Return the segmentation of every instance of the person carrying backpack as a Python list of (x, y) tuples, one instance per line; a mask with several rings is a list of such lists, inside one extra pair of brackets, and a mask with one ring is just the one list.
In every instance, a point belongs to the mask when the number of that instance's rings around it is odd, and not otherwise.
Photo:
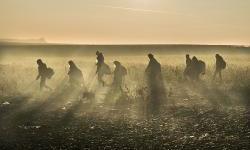
[(101, 83), (104, 87), (105, 83), (103, 79), (103, 76), (109, 74), (111, 74), (111, 70), (109, 66), (104, 62), (104, 56), (101, 52), (97, 51), (96, 54), (97, 64), (96, 62), (97, 69), (96, 71), (98, 82)]
[(46, 79), (51, 79), (51, 78), (54, 74), (54, 72), (52, 68), (48, 68), (46, 64), (44, 62), (43, 63), (41, 59), (39, 59), (37, 60), (38, 70), (38, 74), (36, 78), (36, 80), (40, 79), (40, 89), (42, 92), (43, 88), (46, 88), (51, 90), (51, 88), (50, 87), (46, 85)]
[(215, 55), (216, 61), (216, 66), (215, 71), (213, 77), (213, 79), (214, 81), (217, 75), (218, 73), (219, 75), (220, 80), (222, 80), (222, 70), (226, 68), (226, 63), (222, 56), (221, 56), (218, 54)]
[(200, 79), (200, 75), (204, 75), (206, 70), (206, 65), (204, 61), (197, 59), (196, 55), (195, 57), (194, 55), (191, 61), (189, 74), (188, 74), (191, 80), (195, 81), (199, 81)]

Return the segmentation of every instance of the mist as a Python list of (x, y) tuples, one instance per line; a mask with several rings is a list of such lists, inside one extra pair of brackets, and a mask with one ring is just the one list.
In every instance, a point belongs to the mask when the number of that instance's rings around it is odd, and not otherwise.
[[(1, 131), (2, 141), (12, 141), (21, 144), (20, 137), (15, 136), (15, 132), (22, 132), (25, 137), (33, 132), (41, 138), (45, 136), (40, 133), (41, 129), (46, 131), (45, 135), (54, 138), (61, 132), (65, 137), (67, 149), (71, 142), (81, 143), (81, 136), (76, 137), (76, 129), (89, 136), (102, 135), (93, 139), (95, 143), (100, 144), (98, 140), (104, 141), (105, 145), (112, 139), (111, 146), (121, 139), (125, 139), (129, 136), (122, 135), (131, 132), (135, 140), (146, 139), (151, 140), (147, 135), (159, 126), (160, 130), (149, 135), (160, 134), (164, 135), (165, 130), (169, 132), (168, 136), (171, 140), (178, 139), (179, 147), (186, 139), (195, 137), (200, 138), (201, 143), (205, 143), (207, 138), (215, 136), (225, 136), (222, 131), (213, 129), (214, 124), (228, 126), (228, 128), (224, 129), (225, 133), (234, 131), (232, 136), (236, 136), (236, 131), (241, 130), (241, 126), (250, 120), (246, 115), (249, 110), (248, 93), (250, 80), (249, 71), (250, 61), (249, 48), (245, 47), (222, 46), (164, 45), (116, 45), (112, 46), (54, 45), (23, 45), (19, 46), (1, 46), (0, 52), (1, 56), (0, 64), (1, 76), (0, 88), (1, 106), (1, 130), (8, 130), (14, 135), (7, 135)], [(161, 65), (163, 83), (166, 95), (160, 107), (160, 115), (156, 117), (151, 117), (147, 113), (147, 99), (149, 90), (144, 73), (149, 61), (147, 54), (151, 52)], [(112, 73), (115, 69), (113, 62), (118, 61), (128, 70), (120, 91), (113, 90), (112, 85), (114, 74), (104, 75), (105, 86), (99, 85), (96, 72), (96, 49), (104, 54), (106, 64), (111, 68)], [(186, 81), (182, 75), (185, 68), (185, 54), (196, 57), (206, 63), (206, 73), (200, 76), (200, 81)], [(35, 80), (38, 73), (36, 59), (40, 59), (53, 69), (55, 73), (52, 78), (47, 80), (47, 84), (52, 90), (39, 91), (39, 80)], [(84, 81), (81, 87), (75, 88), (70, 87), (68, 73), (69, 69), (68, 60), (73, 61), (82, 72)], [(212, 79), (215, 68), (215, 53), (221, 54), (227, 63), (227, 67), (223, 72), (223, 82)], [(96, 145), (88, 145), (92, 138), (88, 138), (83, 147), (96, 148)], [(161, 140), (156, 144), (152, 143), (148, 146), (158, 147), (163, 144), (165, 140)], [(132, 147), (137, 147), (128, 140), (124, 142)], [(199, 135), (191, 126), (203, 131)], [(104, 139), (106, 133), (112, 133), (112, 137)], [(215, 123), (200, 121), (199, 117)], [(66, 140), (70, 136), (74, 137), (74, 141)], [(47, 140), (44, 144), (45, 148), (51, 141)], [(113, 126), (120, 134), (113, 133)], [(225, 122), (219, 121), (221, 116), (225, 118)], [(142, 134), (135, 133), (136, 127)], [(226, 123), (234, 124), (234, 129)], [(185, 127), (185, 133), (179, 132)], [(31, 138), (24, 137), (25, 141)], [(116, 126), (123, 124), (122, 128)], [(69, 128), (69, 133), (64, 129)], [(233, 119), (238, 121), (232, 123)], [(207, 126), (205, 130), (202, 126)]]

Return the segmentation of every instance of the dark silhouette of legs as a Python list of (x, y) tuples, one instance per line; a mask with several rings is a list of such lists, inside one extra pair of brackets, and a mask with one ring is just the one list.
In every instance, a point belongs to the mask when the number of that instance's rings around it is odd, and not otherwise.
[(220, 81), (222, 81), (222, 75), (221, 70), (216, 70), (213, 76), (213, 80), (215, 80), (217, 75), (218, 73), (219, 75)]
[(40, 91), (42, 91), (46, 84), (46, 78), (45, 77), (41, 77), (40, 84)]
[(103, 74), (99, 73), (98, 74), (98, 79), (99, 83), (101, 83), (103, 87), (105, 83), (104, 82), (102, 78), (103, 76)]
[(217, 70), (214, 72), (213, 79), (214, 81), (218, 72), (217, 71)]
[(219, 71), (219, 76), (221, 82), (222, 80), (222, 75), (221, 71)]
[(44, 88), (48, 88), (46, 89), (53, 90), (48, 86), (46, 84), (46, 77), (41, 77), (40, 86), (40, 91), (44, 90), (42, 89)]

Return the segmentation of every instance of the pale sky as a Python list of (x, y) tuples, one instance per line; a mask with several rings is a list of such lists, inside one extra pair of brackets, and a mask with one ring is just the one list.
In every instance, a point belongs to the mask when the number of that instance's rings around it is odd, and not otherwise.
[(0, 0), (0, 39), (22, 39), (37, 38), (44, 37), (48, 42), (71, 43), (94, 44), (176, 44), (180, 43), (189, 44), (229, 44), (250, 45), (250, 0)]

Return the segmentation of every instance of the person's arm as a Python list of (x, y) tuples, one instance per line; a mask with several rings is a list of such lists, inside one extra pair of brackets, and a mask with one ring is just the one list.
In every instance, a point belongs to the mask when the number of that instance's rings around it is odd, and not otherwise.
[(38, 69), (38, 76), (37, 74), (36, 80), (38, 80), (41, 76), (41, 72), (39, 67)]

